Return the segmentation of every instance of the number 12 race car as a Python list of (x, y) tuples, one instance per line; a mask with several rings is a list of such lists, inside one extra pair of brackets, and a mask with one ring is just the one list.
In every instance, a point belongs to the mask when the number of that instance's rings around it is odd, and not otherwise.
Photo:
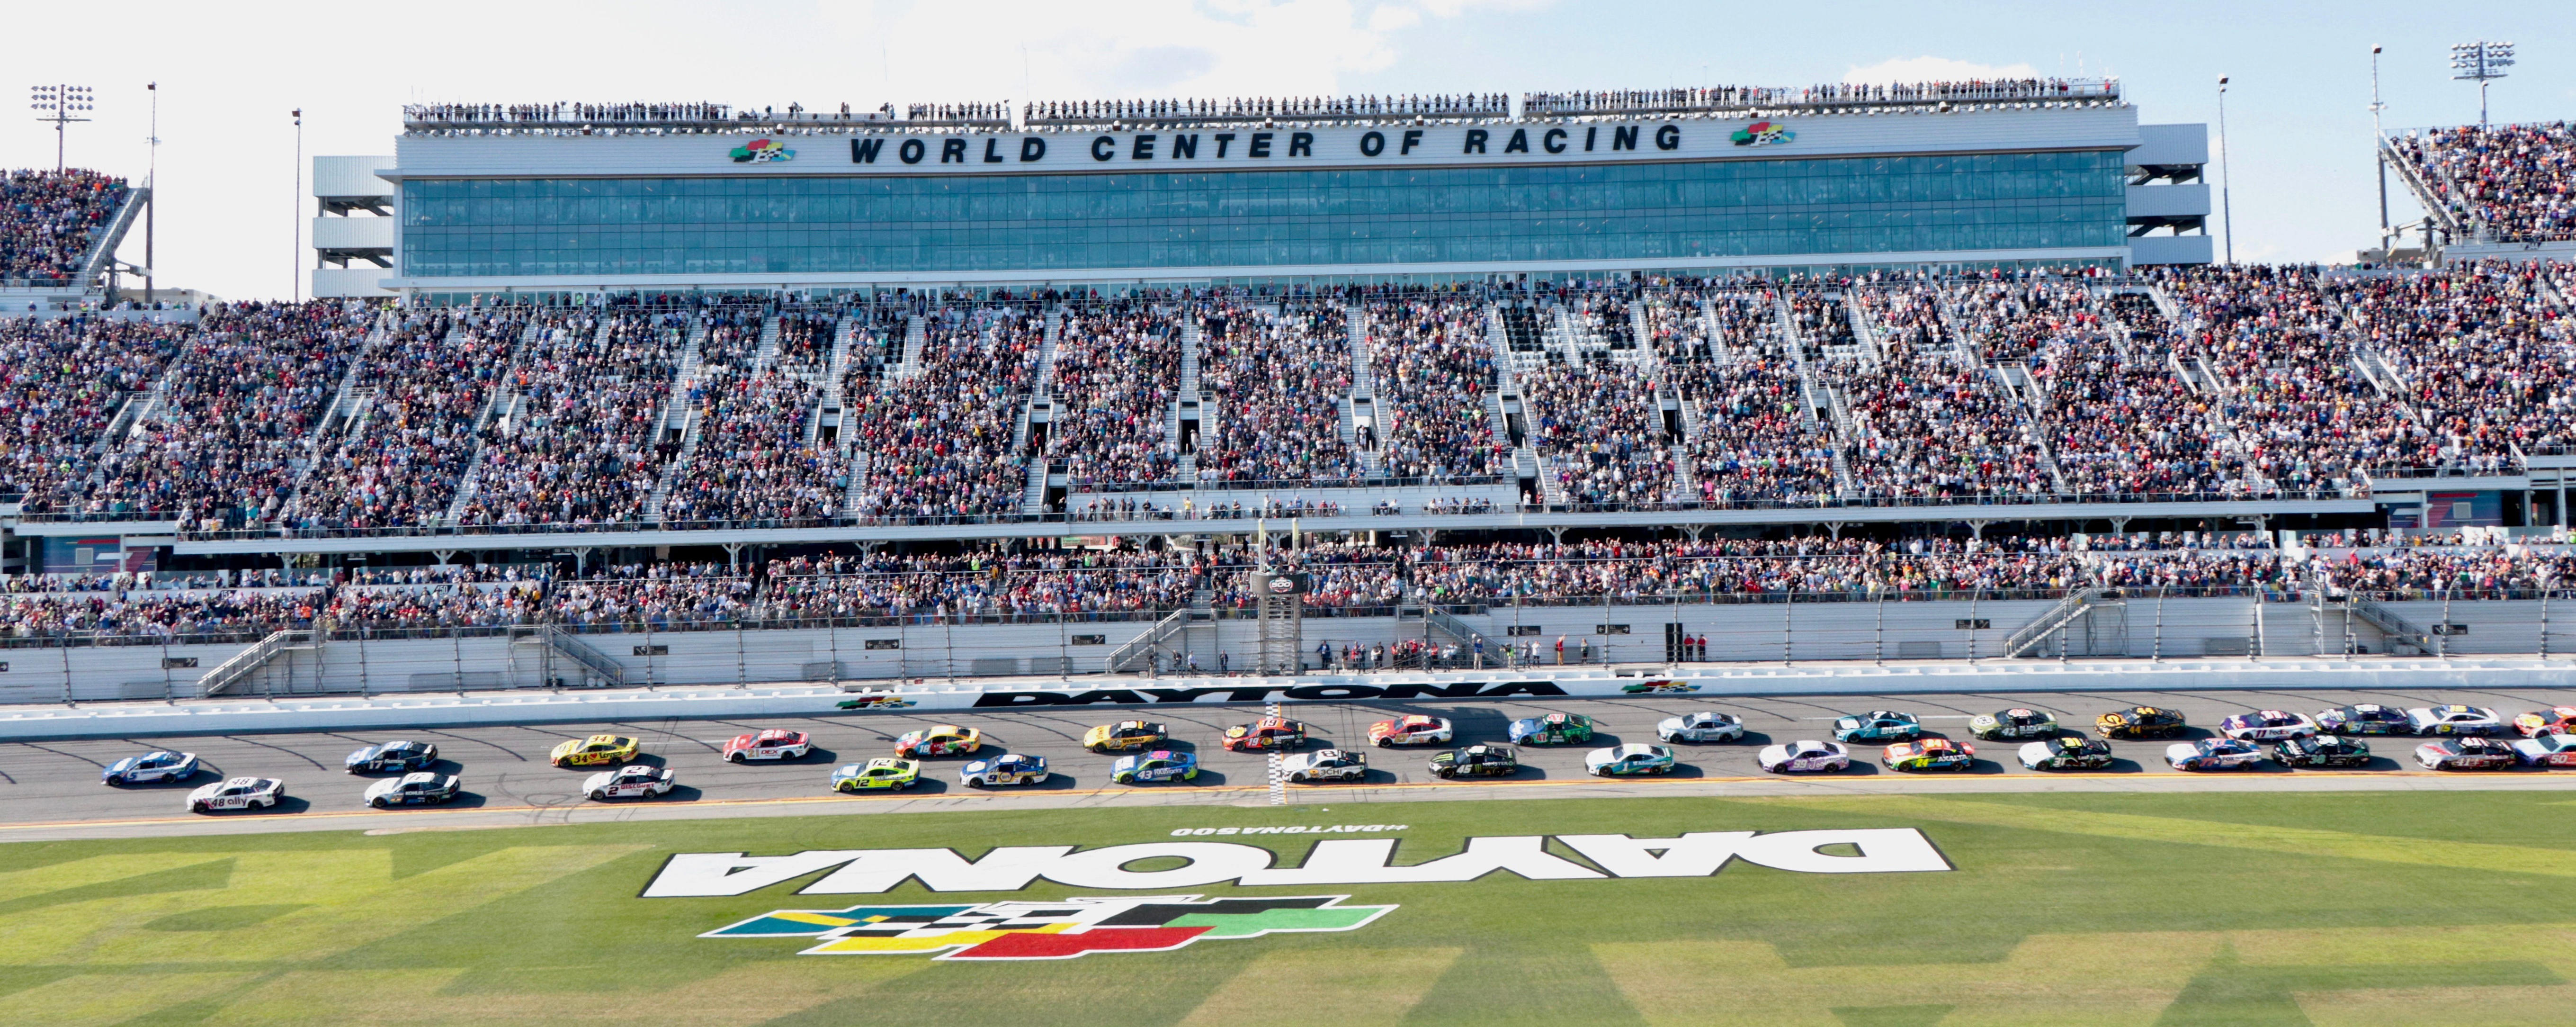
[(862, 763), (851, 763), (835, 768), (829, 781), (833, 790), (849, 793), (871, 790), (907, 790), (918, 784), (920, 764), (914, 760), (891, 757), (873, 757)]

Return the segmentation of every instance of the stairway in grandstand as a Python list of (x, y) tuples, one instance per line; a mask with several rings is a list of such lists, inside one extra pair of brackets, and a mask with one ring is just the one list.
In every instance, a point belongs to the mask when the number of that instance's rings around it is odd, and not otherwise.
[(1056, 409), (1052, 390), (1052, 367), (1065, 320), (1062, 307), (1046, 311), (1037, 362), (1032, 374), (1031, 392), (1015, 430), (1013, 449), (1024, 462), (1027, 479), (1021, 512), (1032, 517), (1045, 514), (1050, 470), (1049, 461), (1043, 446), (1031, 446), (1032, 423), (1040, 412), (1045, 413), (1050, 427), (1055, 423)]
[[(1204, 342), (1204, 328), (1202, 318), (1184, 315), (1180, 318), (1182, 335), (1180, 380), (1167, 423), (1166, 445), (1178, 455), (1176, 477), (1182, 483), (1194, 483), (1198, 480), (1196, 450), (1206, 448), (1221, 428), (1216, 415), (1216, 405), (1200, 388), (1200, 349)], [(1189, 452), (1182, 452), (1182, 415), (1185, 410), (1199, 421), (1198, 436)]]
[[(691, 393), (699, 376), (703, 359), (702, 348), (711, 330), (710, 318), (703, 315), (695, 318), (673, 382), (668, 408), (656, 437), (675, 428), (682, 432), (681, 449), (666, 463), (642, 514), (642, 520), (658, 521), (670, 493), (696, 449), (702, 434), (703, 417), (692, 401)], [(778, 319), (773, 313), (764, 326), (763, 352), (772, 352)]]
[(1366, 417), (1381, 439), (1386, 426), (1384, 416), (1375, 400), (1366, 306), (1352, 302), (1345, 307), (1347, 343), (1350, 358), (1351, 386), (1349, 394), (1341, 404), (1341, 439), (1354, 452), (1364, 476), (1375, 477), (1382, 473), (1382, 455), (1375, 444), (1363, 449), (1358, 434), (1359, 419)]
[[(511, 358), (480, 411), (471, 431), (474, 449), (467, 462), (455, 495), (443, 516), (444, 523), (454, 525), (461, 519), (479, 494), (482, 482), (482, 471), (491, 433), (486, 430), (498, 418), (507, 418), (521, 402), (521, 396), (511, 385), (515, 378), (514, 371), (542, 332), (541, 319), (532, 318), (513, 348)], [(608, 329), (604, 320), (599, 331), (599, 343), (604, 344)], [(512, 421), (505, 423), (502, 434), (507, 434), (516, 424)], [(452, 332), (449, 338), (451, 345), (457, 341)]]
[(845, 411), (843, 382), (849, 363), (853, 341), (859, 321), (857, 317), (844, 313), (834, 327), (834, 345), (828, 360), (823, 386), (823, 397), (807, 421), (802, 441), (809, 450), (818, 446), (820, 431), (828, 418), (839, 433), (846, 436), (847, 416)]

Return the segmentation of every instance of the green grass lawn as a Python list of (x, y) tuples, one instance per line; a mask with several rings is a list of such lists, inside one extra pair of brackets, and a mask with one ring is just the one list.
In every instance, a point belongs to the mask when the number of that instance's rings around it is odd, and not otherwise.
[[(2576, 1008), (2576, 801), (2559, 792), (2114, 795), (1481, 801), (1273, 808), (1044, 810), (698, 821), (365, 835), (336, 833), (0, 845), (0, 1024), (1057, 1024), (1425, 1023), (1925, 1025), (2067, 1023), (2290, 1025), (2532, 1022), (2535, 1011)], [(1957, 869), (1939, 873), (1801, 874), (1736, 862), (1713, 876), (1533, 881), (1503, 873), (1458, 883), (1286, 888), (1194, 887), (1203, 896), (1340, 893), (1394, 910), (1354, 930), (1203, 939), (1174, 951), (1096, 953), (1059, 961), (972, 963), (909, 955), (799, 955), (811, 938), (699, 938), (699, 934), (772, 911), (1101, 895), (1045, 881), (1013, 895), (933, 893), (912, 882), (880, 895), (796, 895), (819, 874), (734, 897), (639, 898), (671, 853), (949, 847), (973, 858), (992, 846), (1163, 843), (1177, 827), (1403, 822), (1400, 864), (1456, 853), (1465, 837), (1911, 827), (1926, 834)], [(1262, 844), (1295, 866), (1314, 842), (1304, 835), (1189, 839)]]

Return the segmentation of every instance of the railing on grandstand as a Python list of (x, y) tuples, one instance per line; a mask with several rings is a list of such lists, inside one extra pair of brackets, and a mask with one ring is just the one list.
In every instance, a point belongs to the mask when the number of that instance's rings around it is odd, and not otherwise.
[(559, 102), (532, 104), (414, 104), (403, 107), (405, 132), (426, 134), (527, 133), (640, 130), (684, 132), (720, 132), (881, 127), (1009, 127), (1009, 107), (1003, 103), (911, 104), (899, 118), (890, 104), (871, 111), (853, 111), (845, 103), (838, 112), (805, 109), (793, 103), (785, 109), (735, 110), (731, 105), (707, 102), (687, 103), (595, 104)]
[(1324, 123), (1508, 118), (1510, 111), (1508, 94), (1311, 97), (1243, 97), (1220, 99), (1033, 101), (1023, 107), (1024, 124), (1030, 127), (1079, 126), (1114, 124), (1208, 124), (1286, 122)]
[(1649, 114), (1735, 113), (1756, 111), (1848, 107), (1901, 107), (1980, 103), (2067, 102), (2118, 102), (2121, 92), (2116, 79), (2028, 79), (2020, 80), (1878, 84), (1834, 84), (1782, 88), (1736, 86), (1625, 91), (1598, 91), (1524, 94), (1523, 117), (1627, 116)]
[[(640, 635), (787, 630), (1053, 625), (1070, 628), (1106, 624), (1149, 625), (1190, 607), (1170, 605), (1128, 610), (1069, 613), (938, 612), (827, 617), (617, 618), (579, 624), (542, 620), (516, 620), (483, 624), (401, 627), (331, 624), (319, 631), (324, 644), (511, 637), (541, 626), (576, 636)], [(1509, 612), (1616, 607), (1746, 606), (1896, 603), (1984, 603), (2061, 600), (2096, 587), (2079, 583), (2063, 588), (1701, 592), (1528, 596), (1468, 602), (1444, 601), (1438, 597), (1342, 606), (1309, 606), (1302, 615), (1308, 619), (1387, 617), (1428, 608), (1459, 616), (1498, 616)], [(0, 650), (257, 644), (278, 631), (315, 632), (316, 621), (300, 618), (291, 621), (197, 631), (25, 631), (0, 635)], [(2323, 590), (2331, 601), (2413, 602), (2564, 601), (2576, 598), (2576, 587), (2414, 589)], [(2277, 583), (2155, 587), (2099, 590), (2105, 599), (2253, 598), (2272, 604), (2307, 603), (2312, 590), (2299, 581)], [(1211, 611), (1217, 620), (1250, 620), (1258, 617), (1252, 608), (1220, 604)]]

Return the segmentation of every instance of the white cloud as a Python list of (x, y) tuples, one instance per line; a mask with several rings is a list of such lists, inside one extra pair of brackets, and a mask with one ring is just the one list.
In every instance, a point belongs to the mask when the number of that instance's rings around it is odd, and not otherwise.
[(1874, 65), (1852, 67), (1841, 80), (1847, 84), (1877, 84), (2030, 78), (2041, 77), (2030, 64), (1988, 65), (1968, 61), (1926, 55), (1921, 57), (1891, 59)]

